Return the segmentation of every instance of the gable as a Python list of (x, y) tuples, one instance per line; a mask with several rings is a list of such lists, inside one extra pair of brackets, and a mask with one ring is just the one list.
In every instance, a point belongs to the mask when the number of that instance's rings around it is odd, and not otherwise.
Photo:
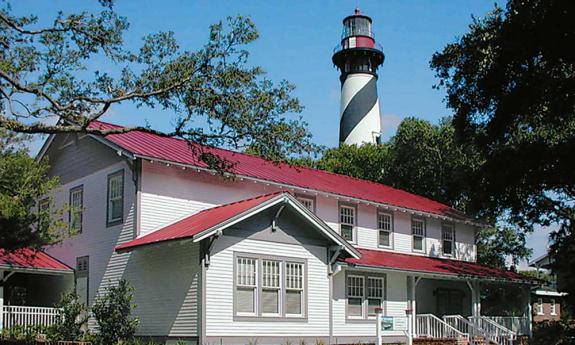
[(49, 176), (58, 176), (60, 179), (60, 183), (64, 184), (90, 174), (118, 162), (124, 159), (111, 148), (89, 136), (72, 133), (70, 134), (56, 134), (49, 144), (44, 154), (48, 159), (50, 165)]

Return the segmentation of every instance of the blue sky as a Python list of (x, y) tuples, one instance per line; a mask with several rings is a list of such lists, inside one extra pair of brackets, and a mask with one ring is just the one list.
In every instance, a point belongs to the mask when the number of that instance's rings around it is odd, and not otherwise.
[[(144, 34), (160, 31), (173, 30), (182, 48), (192, 50), (199, 47), (206, 41), (209, 25), (229, 16), (241, 14), (252, 17), (260, 32), (260, 39), (250, 46), (251, 62), (264, 68), (272, 80), (287, 79), (298, 87), (293, 95), (298, 97), (305, 108), (302, 114), (317, 143), (330, 147), (338, 145), (339, 89), (338, 73), (331, 63), (332, 50), (339, 41), (342, 19), (359, 6), (363, 12), (373, 18), (376, 39), (383, 46), (386, 57), (385, 62), (379, 71), (378, 85), (384, 134), (387, 138), (393, 134), (397, 125), (405, 116), (413, 116), (436, 122), (442, 117), (450, 114), (443, 101), (444, 91), (431, 89), (436, 80), (428, 65), (432, 54), (467, 31), (472, 16), (481, 17), (494, 7), (494, 0), (405, 1), (395, 0), (315, 1), (264, 1), (118, 0), (116, 6), (117, 13), (127, 17), (131, 26), (125, 38), (129, 47), (138, 47)], [(20, 0), (11, 2), (16, 14), (40, 13), (42, 18), (52, 18), (59, 9), (65, 12), (97, 9), (97, 1), (60, 1)], [(104, 120), (125, 124), (144, 124), (146, 120), (155, 128), (165, 130), (170, 128), (171, 115), (157, 110), (138, 109), (129, 104), (115, 107)], [(538, 231), (529, 240), (536, 257), (545, 251), (548, 231)], [(101, 69), (114, 68), (96, 64), (92, 67)]]

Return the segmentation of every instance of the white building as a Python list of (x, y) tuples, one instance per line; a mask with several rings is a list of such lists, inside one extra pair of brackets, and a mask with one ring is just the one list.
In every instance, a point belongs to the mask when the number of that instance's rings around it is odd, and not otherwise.
[[(389, 317), (405, 317), (409, 310), (415, 311), (413, 334), (417, 337), (467, 337), (471, 334), (480, 334), (502, 344), (514, 334), (480, 313), (480, 291), (482, 283), (499, 281), (526, 295), (525, 318), (515, 318), (521, 322), (529, 318), (529, 287), (519, 274), (476, 265), (475, 233), (481, 225), (446, 205), (384, 185), (317, 170), (273, 164), (257, 157), (218, 149), (208, 149), (234, 163), (233, 176), (222, 176), (211, 171), (194, 157), (187, 142), (142, 132), (131, 132), (102, 138), (88, 135), (63, 134), (50, 136), (40, 154), (49, 157), (52, 175), (59, 176), (62, 184), (56, 195), (57, 204), (71, 203), (74, 211), (67, 218), (80, 233), (60, 245), (47, 249), (47, 253), (75, 269), (75, 288), (89, 306), (110, 285), (125, 277), (135, 289), (135, 314), (141, 319), (137, 335), (170, 342), (180, 340), (205, 344), (281, 344), (289, 342), (344, 344), (374, 341), (376, 332), (374, 315), (378, 307)], [(406, 331), (390, 330), (383, 333), (384, 342), (405, 339)]]

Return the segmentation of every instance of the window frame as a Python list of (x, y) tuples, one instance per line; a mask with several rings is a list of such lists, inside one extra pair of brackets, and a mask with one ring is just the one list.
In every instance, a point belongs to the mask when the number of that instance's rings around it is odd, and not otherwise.
[[(75, 277), (74, 278), (77, 287), (78, 279), (81, 278), (86, 278), (86, 300), (82, 302), (87, 306), (89, 305), (90, 287), (90, 280), (89, 276), (90, 266), (90, 259), (89, 255), (82, 256), (76, 257), (76, 266), (74, 272)], [(74, 291), (77, 293), (77, 290)]]
[[(373, 322), (377, 316), (373, 315), (369, 315), (369, 299), (379, 299), (380, 303), (379, 307), (384, 309), (387, 299), (387, 275), (373, 272), (368, 272), (346, 271), (344, 288), (346, 305), (346, 321), (351, 323), (356, 322)], [(351, 296), (351, 298), (361, 298), (361, 304), (362, 316), (352, 316), (349, 312), (349, 301), (350, 295), (348, 290), (349, 284), (348, 286), (349, 277), (361, 277), (363, 280), (363, 297)], [(381, 291), (382, 295), (381, 298), (370, 298), (368, 289), (369, 287), (368, 282), (370, 279), (381, 280), (382, 284)]]
[(542, 298), (538, 298), (537, 301), (537, 315), (544, 315), (544, 307), (543, 300)]
[[(114, 172), (107, 175), (107, 182), (106, 205), (106, 226), (109, 227), (121, 224), (123, 223), (124, 213), (125, 191), (125, 183), (124, 168)], [(121, 216), (117, 219), (110, 219), (111, 215), (111, 209), (110, 211), (111, 203), (111, 198), (110, 200), (111, 192), (111, 180), (117, 177), (121, 177)]]
[[(257, 308), (258, 304), (258, 278), (259, 280), (258, 260), (251, 257), (242, 256), (240, 257), (234, 257), (234, 284), (233, 288), (234, 304), (234, 314), (241, 316), (255, 316), (258, 312)], [(245, 259), (254, 261), (254, 284), (252, 285), (245, 284), (239, 285), (238, 280), (238, 269), (239, 259)], [(237, 291), (240, 287), (246, 289), (253, 289), (253, 308), (254, 312), (241, 312), (237, 310), (237, 304), (235, 303), (237, 294)]]
[(312, 206), (312, 209), (310, 209), (306, 207), (308, 210), (315, 214), (316, 212), (317, 207), (316, 204), (316, 198), (313, 196), (311, 196), (303, 194), (296, 193), (294, 195), (296, 199), (299, 202), (305, 207), (305, 205), (302, 201), (302, 200), (306, 200), (311, 202)]
[[(339, 233), (341, 237), (345, 239), (342, 233), (342, 225), (351, 226), (352, 228), (351, 232), (352, 236), (352, 240), (345, 240), (353, 244), (357, 244), (358, 239), (357, 238), (358, 211), (358, 208), (356, 204), (340, 202), (338, 205), (338, 215)], [(342, 215), (341, 213), (342, 209), (349, 209), (353, 210), (353, 223), (342, 223)]]
[[(441, 226), (441, 252), (443, 256), (452, 257), (456, 257), (456, 235), (455, 224), (451, 223), (442, 223)], [(451, 253), (446, 253), (445, 250), (445, 241), (450, 241), (451, 243)], [(446, 240), (445, 238), (445, 234), (446, 234), (445, 228), (450, 228), (451, 234), (451, 239)]]
[[(376, 225), (378, 232), (377, 244), (379, 248), (392, 249), (394, 248), (394, 216), (393, 212), (386, 211), (378, 209), (376, 213)], [(379, 219), (380, 215), (386, 215), (390, 217), (390, 230), (381, 229)], [(389, 234), (389, 244), (388, 246), (384, 245), (381, 244), (380, 240), (381, 232), (388, 232)]]
[[(233, 317), (234, 321), (274, 321), (303, 322), (307, 322), (308, 296), (308, 261), (304, 258), (287, 257), (240, 252), (234, 252), (233, 259), (234, 268), (233, 275)], [(237, 309), (238, 303), (236, 294), (237, 284), (237, 261), (241, 258), (251, 259), (255, 260), (256, 273), (255, 300), (254, 313), (250, 314), (244, 313), (238, 313)], [(263, 261), (280, 261), (280, 281), (278, 314), (263, 313), (262, 292), (265, 288), (263, 286)], [(286, 314), (286, 295), (287, 291), (286, 266), (289, 263), (302, 264), (301, 314)]]
[[(82, 233), (83, 229), (83, 215), (84, 207), (83, 200), (84, 202), (83, 193), (83, 184), (78, 186), (74, 187), (69, 190), (69, 202), (68, 223), (69, 229), (77, 231), (77, 233)], [(80, 210), (75, 210), (73, 207), (73, 194), (79, 191), (80, 193)], [(79, 213), (79, 228), (75, 230), (72, 226), (72, 222), (74, 210)]]
[[(412, 244), (411, 249), (412, 247), (412, 252), (421, 253), (425, 253), (426, 251), (426, 247), (427, 229), (426, 222), (425, 218), (419, 217), (412, 217), (411, 220), (410, 224), (411, 234)], [(416, 222), (419, 221), (422, 223), (423, 227), (422, 231), (422, 235), (416, 235), (414, 232), (414, 222)], [(416, 249), (415, 246), (415, 237), (417, 236), (422, 238), (422, 249)]]
[(550, 315), (556, 316), (557, 314), (556, 304), (556, 300), (553, 298), (551, 298), (549, 302), (550, 308)]

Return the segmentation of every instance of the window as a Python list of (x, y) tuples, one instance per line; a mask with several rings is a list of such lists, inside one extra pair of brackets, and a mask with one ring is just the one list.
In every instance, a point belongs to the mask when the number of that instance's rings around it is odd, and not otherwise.
[(352, 206), (340, 205), (339, 211), (340, 217), (340, 233), (342, 237), (346, 240), (351, 242), (355, 242), (354, 235), (354, 230), (356, 222), (356, 209)]
[(257, 289), (256, 280), (257, 282), (256, 260), (251, 258), (238, 258), (236, 272), (237, 272), (236, 295), (236, 310), (238, 314), (256, 314), (256, 293)]
[(393, 226), (392, 214), (388, 213), (378, 212), (377, 217), (377, 224), (379, 231), (379, 246), (384, 247), (388, 247), (388, 248), (392, 247), (392, 237), (391, 239)]
[(348, 316), (354, 318), (363, 318), (363, 308), (364, 286), (364, 276), (357, 276), (349, 275), (347, 278), (347, 282)]
[(553, 315), (557, 315), (556, 308), (556, 304), (555, 299), (550, 299), (550, 314)]
[(123, 218), (123, 202), (124, 176), (123, 170), (112, 174), (108, 176), (107, 205), (107, 222), (108, 226), (115, 225), (121, 223)]
[(368, 311), (368, 316), (375, 316), (376, 314), (375, 310), (378, 308), (381, 308), (384, 295), (383, 294), (383, 286), (384, 282), (383, 278), (368, 277), (367, 282), (367, 289)]
[(453, 225), (447, 224), (443, 224), (442, 227), (442, 250), (444, 255), (448, 255), (450, 256), (454, 254), (454, 229)]
[(425, 229), (425, 221), (422, 219), (413, 218), (411, 224), (413, 241), (413, 245), (412, 249), (415, 251), (424, 251)]
[(543, 306), (543, 302), (542, 298), (538, 298), (537, 303), (537, 308), (536, 308), (538, 316), (539, 315), (543, 315), (544, 313)]
[(266, 258), (252, 257), (236, 257), (236, 277), (235, 314), (239, 316), (260, 317), (303, 317), (305, 312), (304, 306), (305, 296), (305, 263), (286, 259), (264, 257)]
[(304, 265), (300, 263), (286, 262), (286, 315), (303, 315), (303, 293), (304, 289), (303, 280)]
[(280, 311), (279, 302), (280, 304), (280, 294), (281, 290), (280, 283), (280, 261), (262, 260), (262, 314), (266, 315), (278, 315)]
[(78, 296), (78, 300), (88, 306), (89, 278), (89, 256), (83, 256), (81, 257), (77, 257), (76, 262), (76, 270), (75, 274), (76, 284), (76, 293)]
[(296, 196), (296, 199), (301, 203), (310, 211), (315, 213), (315, 199), (310, 197), (302, 196)]
[(83, 212), (83, 186), (79, 186), (70, 190), (69, 201), (69, 208), (70, 206), (69, 215), (69, 223), (70, 229), (78, 232), (82, 232)]
[(371, 276), (359, 274), (349, 274), (346, 279), (347, 311), (347, 317), (353, 319), (365, 319), (371, 317), (375, 317), (377, 308), (381, 308), (384, 300), (384, 286), (385, 282), (384, 277), (378, 276)]

